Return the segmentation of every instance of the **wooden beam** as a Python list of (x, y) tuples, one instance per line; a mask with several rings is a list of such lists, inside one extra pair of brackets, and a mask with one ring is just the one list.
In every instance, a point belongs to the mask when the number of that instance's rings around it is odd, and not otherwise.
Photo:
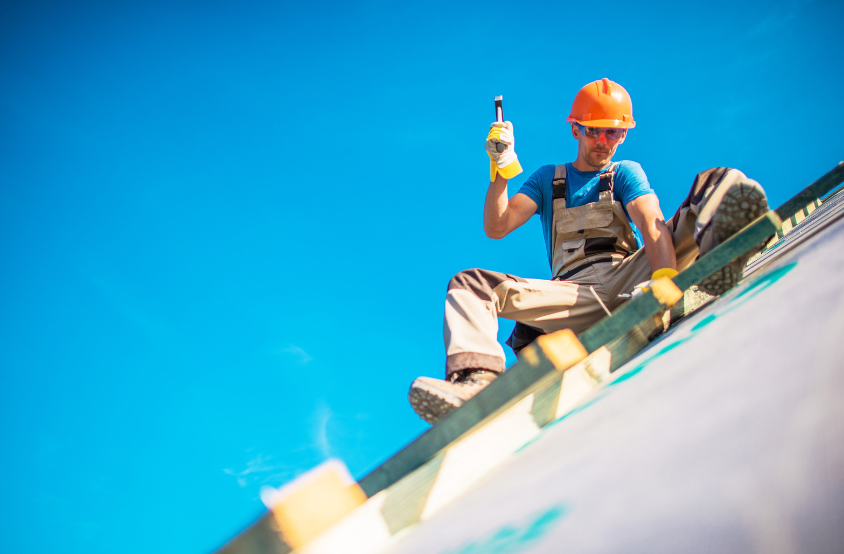
[(216, 554), (289, 554), (293, 549), (283, 540), (272, 512), (265, 512), (258, 520), (216, 552)]
[(771, 237), (780, 227), (782, 222), (775, 212), (768, 212), (760, 217), (743, 230), (703, 256), (688, 268), (673, 279), (676, 285), (682, 290), (698, 283), (719, 269), (758, 246)]
[[(782, 223), (774, 212), (767, 212), (743, 230), (732, 237), (703, 256), (688, 268), (672, 279), (680, 290), (685, 290), (698, 283), (719, 269), (761, 244), (776, 233)], [(592, 352), (609, 342), (628, 332), (644, 320), (653, 316), (662, 309), (663, 305), (654, 296), (650, 291), (614, 310), (612, 317), (605, 317), (578, 337), (588, 352)]]
[(420, 467), (438, 452), (498, 411), (517, 401), (520, 393), (549, 373), (556, 371), (554, 365), (538, 347), (531, 345), (523, 349), (523, 360), (516, 363), (477, 395), (435, 425), (358, 482), (368, 497), (390, 486), (409, 473)]
[(785, 220), (808, 204), (818, 198), (822, 198), (825, 194), (833, 189), (844, 181), (844, 162), (839, 162), (834, 168), (797, 194), (775, 210), (777, 214), (781, 219)]

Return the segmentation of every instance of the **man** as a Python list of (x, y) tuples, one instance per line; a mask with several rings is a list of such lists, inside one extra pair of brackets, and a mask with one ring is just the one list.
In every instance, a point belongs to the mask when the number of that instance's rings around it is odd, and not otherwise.
[[(512, 198), (508, 198), (507, 181), (522, 171), (514, 147), (513, 125), (509, 122), (493, 122), (485, 145), (491, 159), (491, 179), (484, 206), (484, 229), (489, 238), (501, 239), (539, 213), (553, 280), (525, 279), (508, 274), (473, 268), (456, 274), (449, 283), (445, 309), (446, 381), (421, 376), (412, 383), (409, 398), (416, 413), (432, 424), (473, 396), (505, 370), (505, 355), (497, 340), (498, 316), (518, 321), (508, 344), (517, 352), (541, 334), (568, 328), (579, 334), (622, 303), (635, 288), (645, 290), (651, 280), (664, 276), (672, 277), (767, 210), (767, 200), (761, 186), (736, 169), (714, 168), (698, 174), (687, 198), (672, 219), (665, 223), (659, 201), (639, 163), (628, 161), (610, 161), (635, 124), (630, 96), (623, 87), (605, 78), (585, 85), (576, 95), (568, 121), (578, 146), (575, 162), (540, 167)], [(734, 262), (698, 285), (709, 294), (719, 294), (733, 287), (740, 278), (749, 255)]]

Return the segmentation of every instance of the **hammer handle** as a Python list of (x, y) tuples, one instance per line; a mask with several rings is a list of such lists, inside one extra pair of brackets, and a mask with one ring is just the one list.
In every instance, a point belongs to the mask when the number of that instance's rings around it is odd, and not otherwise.
[[(494, 100), (495, 105), (496, 121), (499, 122), (504, 122), (503, 113), (503, 96), (496, 96)], [(496, 148), (497, 152), (501, 153), (506, 149), (506, 145), (501, 143), (497, 143)]]

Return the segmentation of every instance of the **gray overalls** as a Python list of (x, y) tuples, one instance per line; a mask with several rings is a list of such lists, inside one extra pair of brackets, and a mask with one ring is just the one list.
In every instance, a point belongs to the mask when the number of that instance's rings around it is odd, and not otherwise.
[(553, 201), (552, 272), (557, 280), (562, 275), (572, 275), (580, 268), (586, 265), (611, 258), (614, 253), (623, 258), (638, 250), (634, 232), (620, 202), (614, 199), (613, 189), (616, 164), (611, 165), (609, 170), (599, 175), (599, 201), (575, 207), (567, 208), (566, 164), (556, 166), (553, 184)]

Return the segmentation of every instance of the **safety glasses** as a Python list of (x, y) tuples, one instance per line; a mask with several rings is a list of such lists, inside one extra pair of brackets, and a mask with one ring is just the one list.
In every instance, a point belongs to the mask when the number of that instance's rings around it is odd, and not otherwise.
[(578, 123), (577, 125), (581, 133), (590, 138), (597, 139), (600, 137), (601, 133), (605, 134), (607, 140), (619, 140), (624, 134), (625, 129), (613, 128), (586, 127)]

